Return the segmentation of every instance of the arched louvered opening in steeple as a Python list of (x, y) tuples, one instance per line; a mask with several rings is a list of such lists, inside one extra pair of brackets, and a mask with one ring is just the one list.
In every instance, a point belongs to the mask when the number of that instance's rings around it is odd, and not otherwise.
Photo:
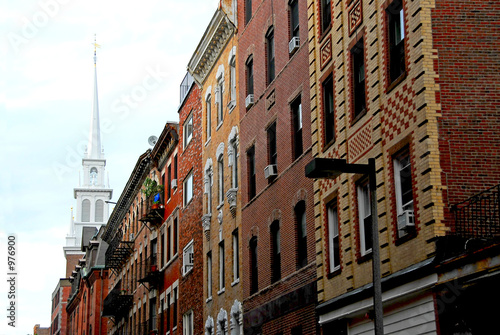
[(85, 198), (82, 202), (82, 222), (90, 222), (90, 209), (91, 205), (90, 200), (86, 199)]
[(104, 201), (102, 200), (98, 200), (96, 201), (95, 214), (95, 222), (103, 222), (104, 218)]

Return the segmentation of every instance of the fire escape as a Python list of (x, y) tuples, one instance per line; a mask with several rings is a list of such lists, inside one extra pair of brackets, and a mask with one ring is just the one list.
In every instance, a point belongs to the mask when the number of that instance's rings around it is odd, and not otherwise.
[[(164, 211), (165, 210), (163, 196), (163, 192), (153, 194), (144, 200), (141, 201), (140, 208), (140, 218), (139, 220), (145, 224), (148, 223), (151, 225), (156, 227), (161, 225), (163, 221)], [(150, 230), (152, 229), (146, 225)]]

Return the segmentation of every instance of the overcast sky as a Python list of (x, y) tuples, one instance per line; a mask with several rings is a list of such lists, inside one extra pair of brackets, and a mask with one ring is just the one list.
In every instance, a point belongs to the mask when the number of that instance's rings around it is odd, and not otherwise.
[[(218, 0), (79, 1), (75, 0), (5, 0), (0, 5), (0, 163), (0, 266), (2, 275), (0, 281), (0, 320), (0, 334), (32, 334), (34, 324), (50, 327), (51, 296), (60, 278), (65, 277), (64, 243), (70, 226), (71, 208), (76, 205), (72, 189), (78, 185), (79, 173), (89, 130), (93, 95), (93, 42), (95, 33), (101, 47), (97, 52), (97, 69), (102, 139), (114, 202), (118, 199), (139, 155), (149, 148), (147, 137), (160, 134), (166, 121), (178, 121), (179, 86), (186, 72), (186, 66), (218, 5)], [(7, 236), (15, 234), (17, 242), (17, 320), (15, 329), (7, 326), (7, 306), (10, 301), (7, 297)]]

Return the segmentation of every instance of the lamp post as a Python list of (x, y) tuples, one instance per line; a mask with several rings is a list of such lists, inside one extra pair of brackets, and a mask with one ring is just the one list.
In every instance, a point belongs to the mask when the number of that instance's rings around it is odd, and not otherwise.
[(372, 226), (372, 255), (373, 289), (374, 293), (373, 297), (374, 311), (375, 317), (374, 324), (375, 335), (384, 335), (383, 324), (383, 316), (382, 295), (381, 282), (380, 255), (378, 231), (378, 218), (377, 209), (376, 186), (376, 175), (375, 158), (370, 158), (367, 164), (348, 164), (345, 159), (314, 158), (305, 168), (305, 173), (307, 178), (318, 179), (334, 179), (344, 173), (350, 173), (367, 175), (369, 178), (369, 183), (371, 204)]

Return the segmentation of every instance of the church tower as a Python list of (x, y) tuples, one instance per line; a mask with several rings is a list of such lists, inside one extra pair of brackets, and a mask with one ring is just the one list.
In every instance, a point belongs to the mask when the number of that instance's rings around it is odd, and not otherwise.
[(103, 225), (105, 225), (109, 216), (109, 207), (107, 202), (112, 198), (112, 192), (107, 181), (105, 168), (106, 161), (101, 143), (98, 97), (96, 61), (96, 49), (98, 46), (94, 41), (94, 90), (93, 105), (91, 117), (88, 144), (82, 160), (83, 176), (83, 183), (80, 178), (79, 186), (74, 189), (74, 196), (76, 200), (76, 211), (75, 216), (72, 215), (70, 223), (70, 231), (66, 238), (66, 244), (64, 251), (67, 262), (67, 272), (72, 270), (75, 264), (82, 255), (82, 240), (84, 227), (94, 227), (98, 229)]

